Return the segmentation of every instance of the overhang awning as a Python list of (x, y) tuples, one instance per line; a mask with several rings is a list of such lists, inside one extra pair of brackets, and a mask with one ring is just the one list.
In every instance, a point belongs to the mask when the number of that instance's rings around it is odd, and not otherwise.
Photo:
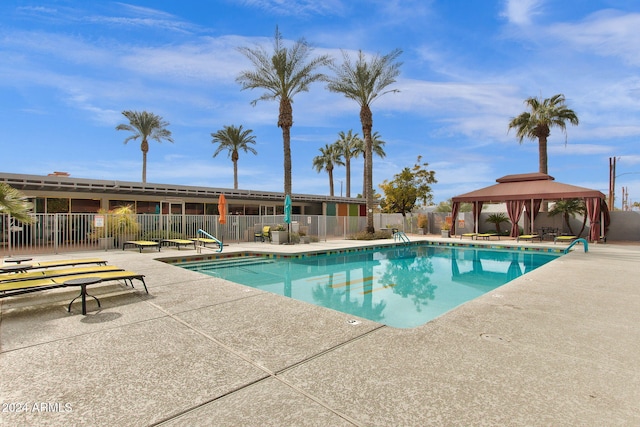
[(605, 199), (605, 195), (599, 191), (577, 186), (555, 182), (554, 178), (546, 174), (538, 173), (527, 173), (529, 174), (508, 175), (496, 180), (498, 184), (453, 197), (452, 202), (503, 202), (513, 200), (530, 200), (534, 199), (549, 200), (558, 200), (578, 198), (598, 198)]
[[(477, 230), (477, 224), (482, 204), (486, 202), (506, 202), (508, 215), (512, 223), (511, 237), (516, 237), (518, 232), (517, 223), (524, 207), (531, 220), (531, 229), (533, 230), (534, 220), (542, 200), (549, 201), (580, 198), (585, 199), (587, 214), (591, 222), (589, 238), (593, 241), (605, 235), (608, 226), (609, 216), (604, 194), (596, 190), (555, 182), (555, 178), (543, 173), (528, 173), (526, 174), (507, 175), (496, 180), (497, 184), (457, 196), (452, 198), (452, 216), (456, 217), (460, 203), (474, 203), (474, 222)], [(455, 220), (451, 232), (455, 234)]]

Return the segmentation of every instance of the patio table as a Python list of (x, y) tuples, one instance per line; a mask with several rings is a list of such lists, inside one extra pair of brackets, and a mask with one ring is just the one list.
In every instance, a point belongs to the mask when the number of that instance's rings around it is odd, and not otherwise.
[(98, 307), (100, 307), (100, 301), (95, 296), (91, 295), (86, 292), (86, 286), (93, 284), (99, 283), (103, 280), (98, 277), (82, 277), (84, 278), (71, 279), (64, 282), (64, 286), (79, 286), (81, 290), (80, 294), (73, 299), (69, 304), (68, 308), (68, 312), (70, 312), (72, 303), (78, 298), (81, 297), (82, 299), (82, 314), (86, 316), (86, 296), (90, 296), (95, 299), (98, 304)]

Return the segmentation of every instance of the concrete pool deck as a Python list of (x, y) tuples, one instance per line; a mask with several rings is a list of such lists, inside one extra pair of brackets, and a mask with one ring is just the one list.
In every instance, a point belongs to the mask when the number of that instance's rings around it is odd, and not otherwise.
[[(588, 254), (578, 244), (571, 253), (415, 329), (396, 329), (366, 320), (351, 325), (351, 316), (165, 264), (156, 258), (197, 255), (195, 250), (168, 248), (157, 251), (118, 250), (35, 256), (36, 260), (101, 257), (111, 264), (146, 275), (149, 296), (137, 283), (135, 291), (113, 282), (88, 288), (102, 303), (100, 310), (90, 297), (87, 301), (88, 315), (82, 316), (78, 301), (67, 314), (67, 305), (79, 292), (74, 287), (0, 299), (0, 425), (185, 426), (418, 426), (439, 425), (588, 426), (640, 426), (640, 245), (590, 244)], [(330, 241), (306, 245), (278, 246), (261, 243), (229, 244), (223, 252), (321, 250), (363, 245), (354, 241)]]

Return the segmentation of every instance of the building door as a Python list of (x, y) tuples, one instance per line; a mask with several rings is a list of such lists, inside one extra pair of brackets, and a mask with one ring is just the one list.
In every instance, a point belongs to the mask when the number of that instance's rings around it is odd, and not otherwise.
[(164, 200), (160, 202), (160, 208), (161, 216), (160, 220), (161, 234), (164, 238), (173, 238), (184, 234), (185, 230), (185, 224), (186, 220), (185, 215), (185, 202), (181, 200)]

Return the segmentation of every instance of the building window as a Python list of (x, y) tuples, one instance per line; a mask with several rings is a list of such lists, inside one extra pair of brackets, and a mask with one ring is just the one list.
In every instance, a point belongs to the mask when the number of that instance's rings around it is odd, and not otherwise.
[(93, 199), (71, 199), (71, 213), (97, 213), (101, 206), (101, 201)]
[(160, 211), (160, 203), (151, 201), (139, 201), (136, 205), (136, 213), (141, 214), (158, 214)]
[(48, 198), (46, 201), (46, 209), (47, 213), (69, 213), (69, 199), (65, 198)]
[(204, 204), (202, 203), (187, 203), (186, 202), (185, 207), (186, 214), (197, 215), (203, 215), (204, 213)]

